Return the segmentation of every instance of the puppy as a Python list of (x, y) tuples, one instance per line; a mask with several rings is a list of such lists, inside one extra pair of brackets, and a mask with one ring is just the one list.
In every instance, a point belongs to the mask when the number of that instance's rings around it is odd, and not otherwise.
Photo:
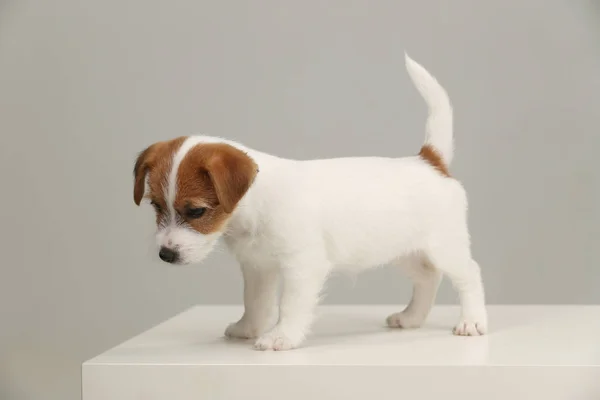
[(389, 263), (401, 266), (414, 283), (412, 299), (406, 309), (387, 317), (389, 327), (415, 328), (421, 325), (431, 309), (443, 272), (450, 278), (460, 297), (461, 315), (453, 331), (457, 335), (483, 335), (488, 327), (480, 268), (471, 255), (467, 218), (467, 196), (459, 181), (451, 177), (448, 168), (453, 158), (453, 110), (446, 91), (423, 67), (406, 55), (407, 72), (429, 108), (424, 145), (417, 156), (401, 158), (362, 157), (300, 161), (281, 158), (258, 151), (232, 141), (206, 136), (188, 136), (153, 144), (140, 154), (135, 164), (134, 200), (138, 206), (144, 197), (149, 199), (156, 212), (158, 256), (164, 261), (175, 265), (202, 262), (221, 236), (239, 262), (244, 280), (244, 313), (240, 320), (227, 327), (225, 336), (237, 338), (256, 338), (254, 348), (261, 350), (285, 350), (299, 347), (311, 326), (314, 310), (327, 277), (335, 268), (352, 272)]

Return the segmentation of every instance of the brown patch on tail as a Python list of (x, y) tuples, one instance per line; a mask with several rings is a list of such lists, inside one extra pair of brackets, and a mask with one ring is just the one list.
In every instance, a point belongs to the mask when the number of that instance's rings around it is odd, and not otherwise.
[(449, 177), (451, 176), (446, 165), (438, 151), (434, 147), (430, 145), (424, 145), (419, 152), (419, 156), (425, 161), (433, 167), (444, 176)]

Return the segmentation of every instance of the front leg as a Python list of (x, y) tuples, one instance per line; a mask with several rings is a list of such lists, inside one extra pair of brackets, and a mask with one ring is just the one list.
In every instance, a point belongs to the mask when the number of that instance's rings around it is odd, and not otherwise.
[(300, 257), (284, 263), (281, 270), (282, 282), (282, 291), (280, 303), (279, 320), (273, 329), (259, 337), (255, 344), (255, 350), (286, 350), (298, 347), (303, 341), (309, 329), (313, 319), (314, 310), (319, 300), (321, 289), (330, 270), (329, 262), (320, 257)]
[(279, 274), (277, 268), (264, 268), (243, 264), (241, 268), (244, 280), (244, 302), (245, 310), (243, 315), (239, 321), (228, 326), (225, 332), (225, 336), (233, 338), (240, 338), (244, 339), (255, 338), (267, 331), (275, 324), (277, 316), (277, 292), (279, 280)]

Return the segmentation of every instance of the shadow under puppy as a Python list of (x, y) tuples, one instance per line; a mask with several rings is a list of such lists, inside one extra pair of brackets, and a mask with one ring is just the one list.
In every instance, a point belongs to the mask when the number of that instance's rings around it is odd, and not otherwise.
[(406, 66), (410, 77), (429, 107), (425, 142), (418, 155), (403, 158), (355, 157), (303, 161), (280, 158), (225, 139), (206, 136), (181, 137), (151, 145), (140, 154), (135, 164), (134, 201), (139, 205), (144, 197), (149, 199), (156, 212), (158, 254), (163, 261), (175, 264), (197, 263), (203, 260), (221, 236), (239, 261), (244, 280), (244, 313), (240, 320), (226, 328), (226, 337), (256, 338), (255, 348), (261, 350), (285, 350), (299, 347), (309, 330), (324, 282), (332, 270), (359, 270), (390, 263), (400, 265), (414, 282), (412, 299), (405, 310), (388, 316), (387, 322), (390, 327), (413, 328), (421, 325), (431, 309), (443, 272), (449, 277), (459, 294), (462, 312), (453, 332), (458, 335), (481, 335), (487, 331), (487, 318), (480, 268), (471, 255), (467, 218), (467, 196), (460, 182), (450, 176), (448, 169), (453, 157), (453, 110), (446, 91), (423, 67), (406, 55)]

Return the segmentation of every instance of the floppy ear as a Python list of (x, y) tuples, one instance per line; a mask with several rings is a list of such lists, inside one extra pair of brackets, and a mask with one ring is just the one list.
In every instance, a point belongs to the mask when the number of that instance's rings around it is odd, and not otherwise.
[(145, 182), (147, 173), (151, 166), (154, 145), (150, 146), (140, 153), (135, 163), (134, 170), (134, 200), (135, 204), (139, 206), (144, 195), (145, 191)]
[(229, 145), (223, 144), (218, 144), (206, 162), (206, 169), (213, 185), (218, 199), (223, 208), (226, 213), (231, 213), (252, 184), (258, 171), (257, 164), (245, 153)]

